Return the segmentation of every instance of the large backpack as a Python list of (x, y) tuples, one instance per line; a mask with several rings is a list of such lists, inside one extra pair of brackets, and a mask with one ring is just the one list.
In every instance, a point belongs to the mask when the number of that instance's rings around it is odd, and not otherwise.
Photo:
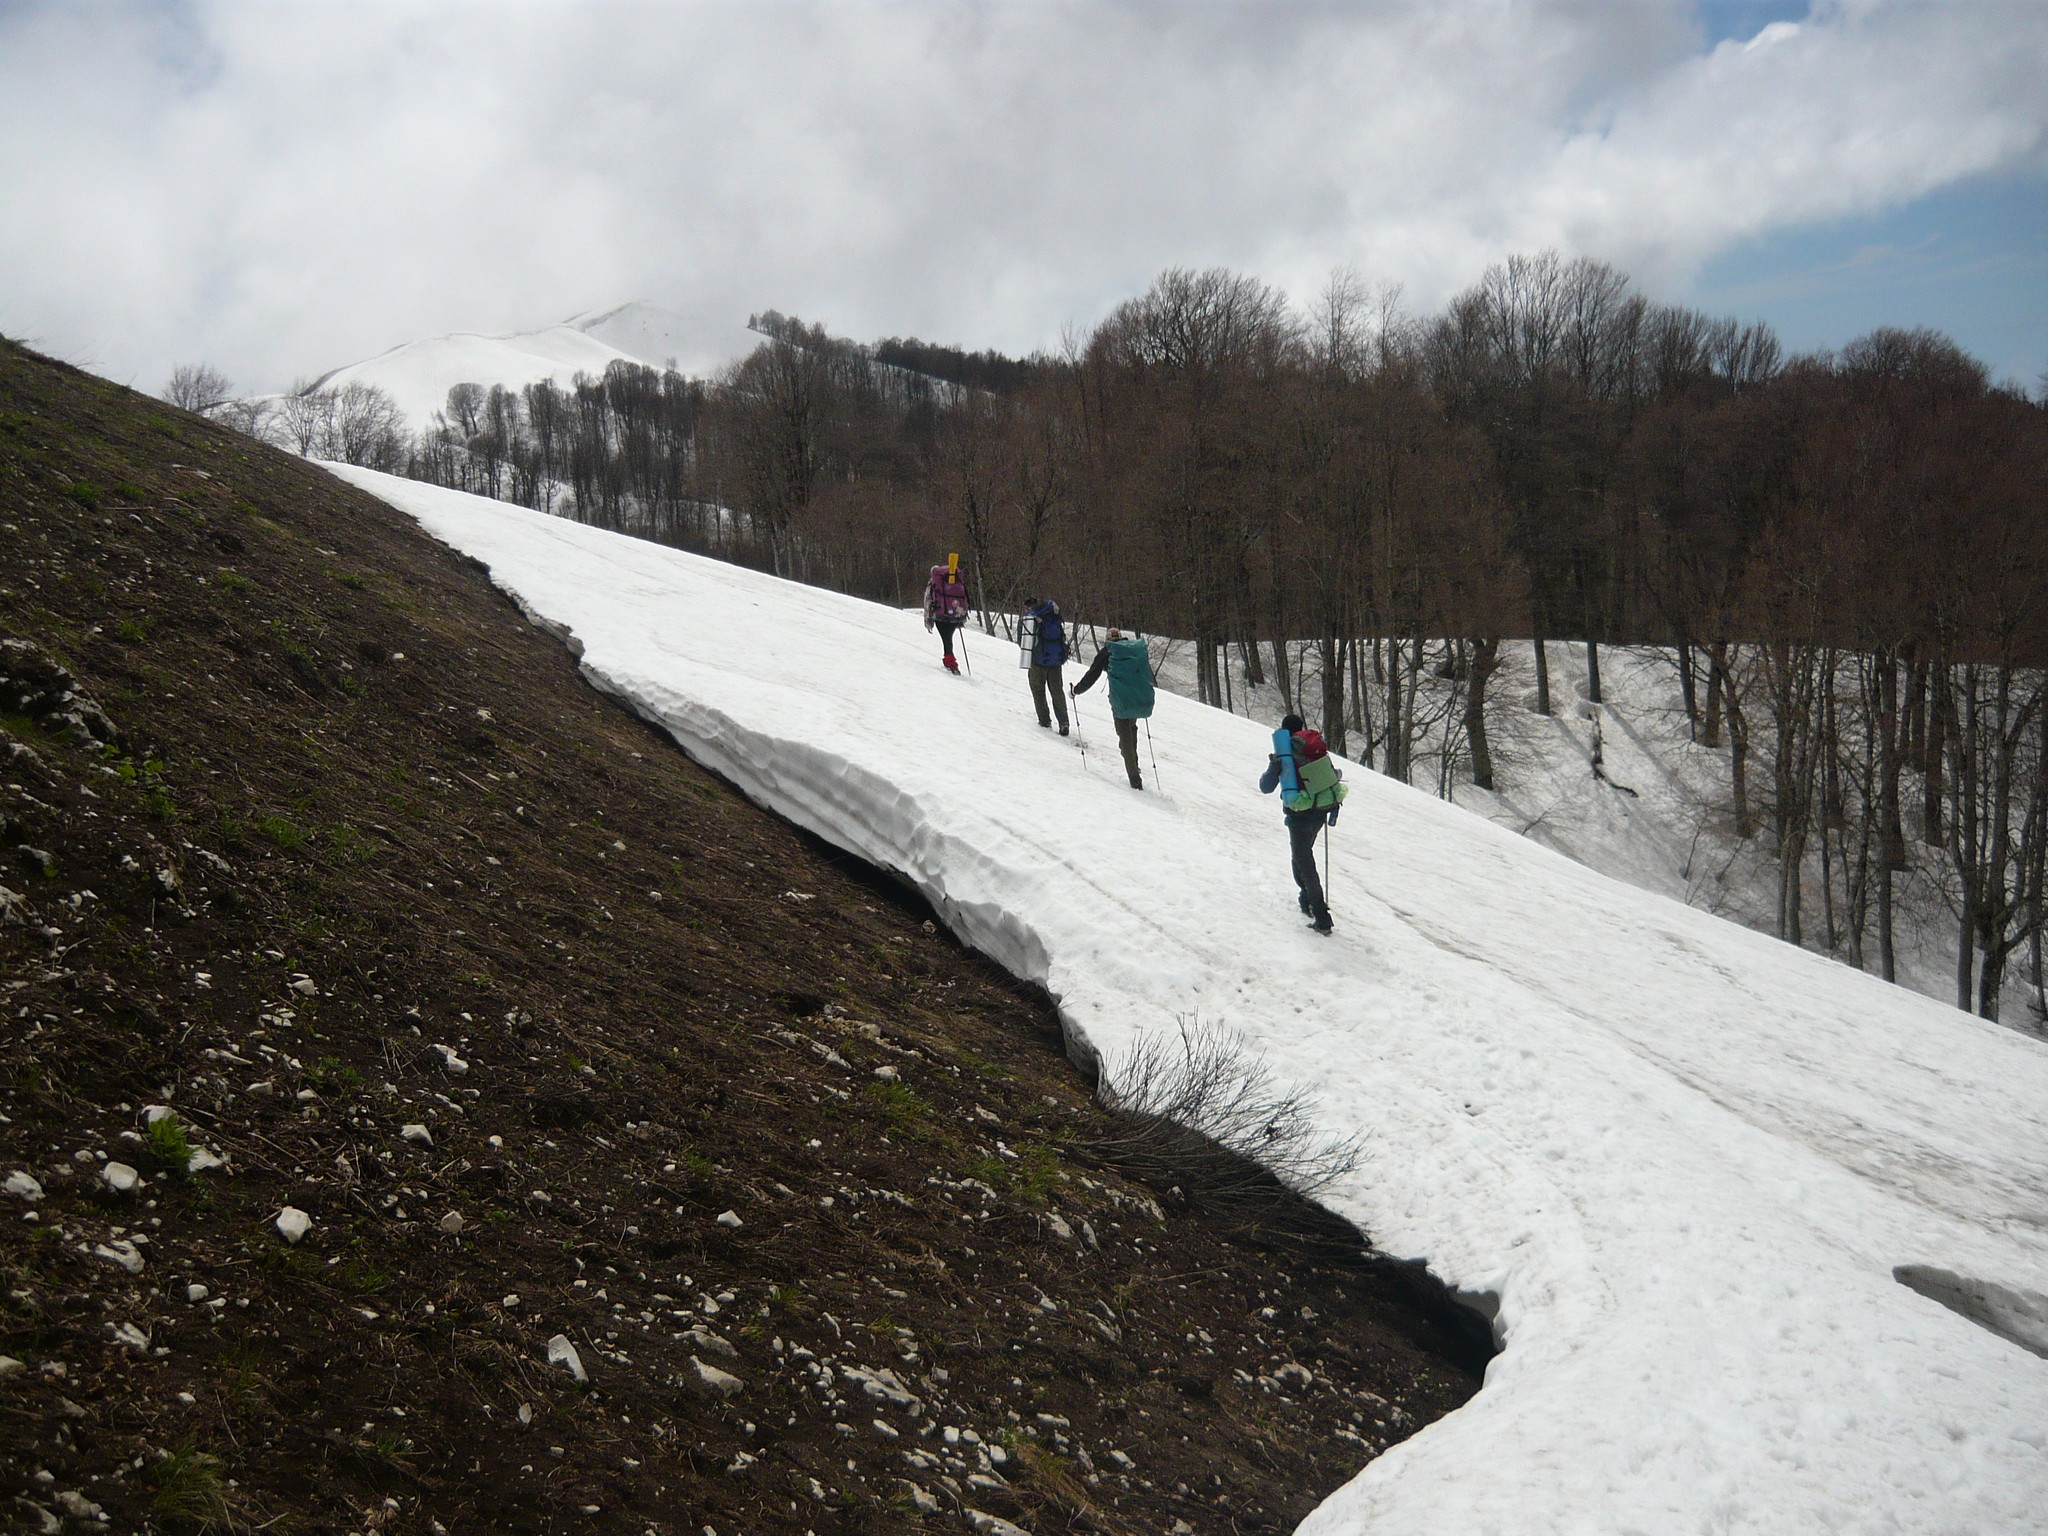
[(1127, 637), (1106, 643), (1107, 667), (1111, 712), (1117, 719), (1140, 719), (1149, 717), (1154, 708), (1155, 692), (1149, 665), (1149, 653), (1145, 640), (1137, 637)]
[(1283, 805), (1290, 812), (1331, 809), (1341, 804), (1349, 792), (1319, 733), (1311, 730), (1291, 734), (1282, 727), (1273, 733), (1274, 752), (1281, 758), (1281, 785)]

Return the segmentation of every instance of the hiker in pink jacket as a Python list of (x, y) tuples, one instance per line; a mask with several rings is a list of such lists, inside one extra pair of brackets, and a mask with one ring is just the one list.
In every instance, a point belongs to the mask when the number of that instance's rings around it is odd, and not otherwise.
[(957, 554), (952, 554), (947, 564), (932, 566), (924, 600), (924, 620), (926, 631), (937, 630), (944, 650), (943, 664), (948, 671), (958, 674), (959, 666), (954, 653), (954, 636), (966, 621), (970, 611), (968, 590), (959, 577)]

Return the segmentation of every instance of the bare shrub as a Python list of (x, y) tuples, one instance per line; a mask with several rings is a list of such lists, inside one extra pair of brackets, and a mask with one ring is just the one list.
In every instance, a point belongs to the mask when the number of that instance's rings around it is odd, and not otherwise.
[(1360, 1137), (1335, 1137), (1316, 1126), (1314, 1099), (1300, 1090), (1281, 1087), (1256, 1051), (1240, 1037), (1213, 1024), (1182, 1018), (1176, 1034), (1148, 1036), (1105, 1070), (1101, 1097), (1118, 1124), (1119, 1133), (1087, 1144), (1091, 1154), (1154, 1187), (1253, 1221), (1273, 1219), (1354, 1172), (1366, 1155)]

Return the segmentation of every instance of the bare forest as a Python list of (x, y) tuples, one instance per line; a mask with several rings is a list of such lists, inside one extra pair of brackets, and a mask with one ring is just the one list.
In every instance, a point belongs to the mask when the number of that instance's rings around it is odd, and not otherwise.
[[(1174, 637), (1191, 652), (1197, 695), (1220, 708), (1273, 697), (1299, 708), (1342, 753), (1400, 779), (1492, 789), (1513, 764), (1496, 750), (1503, 713), (1602, 703), (1602, 647), (1659, 647), (1675, 670), (1692, 741), (1726, 755), (1729, 832), (1764, 848), (1779, 875), (1775, 931), (1894, 980), (1897, 882), (1940, 889), (1956, 938), (1955, 1002), (1991, 1018), (2022, 974), (2040, 1012), (2048, 806), (2048, 412), (1936, 332), (1880, 330), (1833, 354), (1787, 358), (1769, 328), (1651, 302), (1609, 265), (1547, 253), (1506, 261), (1433, 316), (1340, 274), (1306, 311), (1256, 279), (1226, 271), (1171, 270), (1057, 355), (1014, 359), (900, 339), (863, 345), (772, 312), (754, 318), (761, 345), (709, 381), (622, 363), (571, 388), (458, 386), (430, 430), (412, 439), (373, 401), (299, 391), (266, 412), (232, 402), (217, 375), (177, 380), (198, 406), (301, 452), (371, 464), (902, 606), (917, 602), (927, 566), (958, 550), (985, 626), (1000, 631), (1029, 595), (1053, 594), (1074, 619)], [(1502, 698), (1503, 644), (1531, 640), (1532, 687)], [(1569, 641), (1575, 676), (1553, 678), (1548, 641)]]

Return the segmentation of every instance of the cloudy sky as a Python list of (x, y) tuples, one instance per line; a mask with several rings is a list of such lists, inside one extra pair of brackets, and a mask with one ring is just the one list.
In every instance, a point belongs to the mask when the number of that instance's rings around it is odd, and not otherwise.
[(896, 334), (1027, 351), (1091, 323), (1167, 265), (1230, 264), (1306, 296), (1345, 264), (1431, 308), (1505, 254), (1552, 245), (1616, 262), (1654, 296), (1772, 320), (1796, 347), (1836, 345), (1877, 324), (1935, 324), (2029, 385), (2048, 364), (2048, 0), (1646, 0), (1395, 3), (796, 3), (792, 0), (649, 3), (0, 3), (0, 332), (150, 389), (179, 361), (213, 361), (248, 389), (267, 389), (427, 334), (527, 329), (638, 297), (680, 310), (721, 339), (750, 311), (773, 306), (859, 337)]

